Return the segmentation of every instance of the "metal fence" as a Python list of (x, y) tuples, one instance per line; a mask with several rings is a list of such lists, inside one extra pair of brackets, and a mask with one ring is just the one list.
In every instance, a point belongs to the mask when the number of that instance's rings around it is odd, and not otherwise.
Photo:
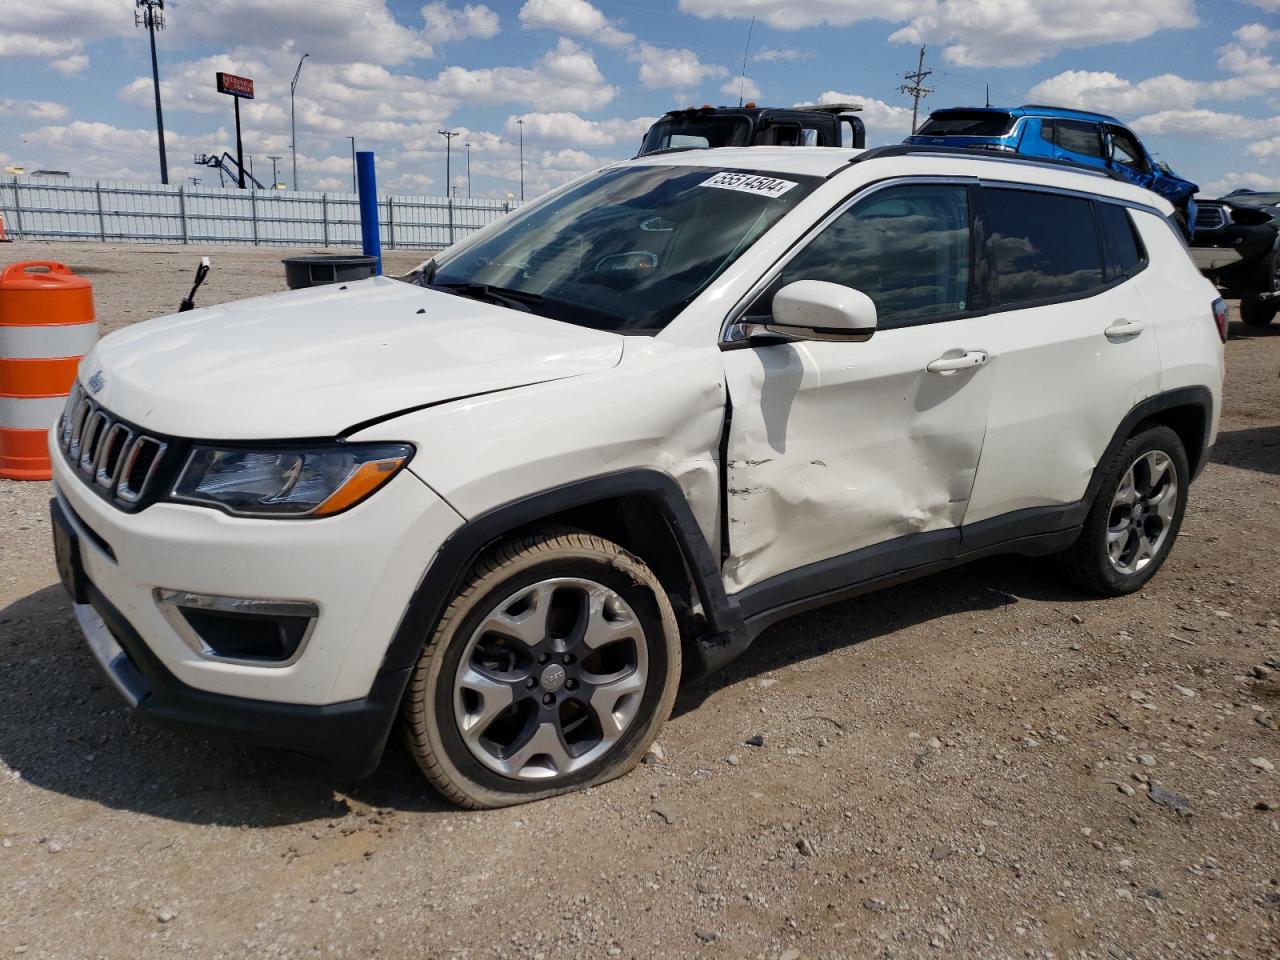
[[(358, 198), (356, 194), (139, 184), (130, 182), (71, 179), (36, 179), (14, 176), (0, 182), (0, 209), (9, 238), (87, 240), (182, 244), (236, 244), (340, 247), (361, 245)], [(514, 201), (378, 195), (381, 242), (388, 248), (444, 248), (519, 206)]]

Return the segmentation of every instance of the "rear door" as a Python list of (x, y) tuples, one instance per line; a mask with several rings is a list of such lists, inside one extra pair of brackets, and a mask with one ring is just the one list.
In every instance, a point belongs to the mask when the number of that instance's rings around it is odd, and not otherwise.
[[(1082, 498), (1094, 468), (1125, 414), (1159, 387), (1161, 354), (1143, 301), (1130, 279), (1146, 268), (1146, 257), (1124, 206), (1061, 193), (988, 184), (983, 188), (1000, 308), (982, 320), (989, 328), (977, 338), (995, 344), (995, 384), (982, 456), (966, 517), (966, 550), (983, 546), (982, 529), (993, 539), (1056, 529), (1052, 512), (1010, 517), (1017, 510), (1071, 506)], [(1046, 529), (1017, 528), (1028, 517), (1044, 521)], [(969, 525), (991, 520), (970, 538)]]
[(1101, 125), (1093, 122), (1063, 119), (1043, 120), (1042, 125), (1052, 122), (1053, 132), (1054, 154), (1055, 159), (1065, 160), (1101, 168), (1106, 165), (1105, 152), (1101, 134)]

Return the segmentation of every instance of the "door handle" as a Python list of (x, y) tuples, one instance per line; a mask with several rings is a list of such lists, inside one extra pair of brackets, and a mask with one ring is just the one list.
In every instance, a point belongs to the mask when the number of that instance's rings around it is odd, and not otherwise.
[(977, 367), (986, 363), (989, 358), (987, 353), (983, 351), (967, 351), (962, 356), (952, 357), (944, 357), (937, 359), (929, 364), (926, 369), (931, 373), (948, 374)]
[(1121, 340), (1138, 336), (1145, 328), (1145, 324), (1139, 321), (1133, 321), (1125, 319), (1118, 319), (1106, 328), (1104, 333), (1107, 338), (1113, 340)]

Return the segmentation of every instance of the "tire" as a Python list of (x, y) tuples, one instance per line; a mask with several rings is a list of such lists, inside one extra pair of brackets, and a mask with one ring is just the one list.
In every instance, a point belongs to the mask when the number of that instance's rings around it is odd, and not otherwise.
[(1168, 555), (1177, 536), (1185, 510), (1190, 473), (1186, 451), (1176, 432), (1158, 423), (1139, 426), (1133, 435), (1102, 466), (1102, 480), (1077, 542), (1060, 557), (1066, 572), (1081, 587), (1100, 596), (1121, 596), (1138, 590), (1154, 576)]
[(1275, 318), (1280, 304), (1275, 301), (1264, 302), (1256, 299), (1249, 298), (1241, 301), (1240, 306), (1241, 319), (1246, 326), (1257, 328), (1267, 327)]
[(426, 778), (451, 801), (468, 808), (494, 808), (532, 801), (607, 782), (633, 769), (656, 738), (674, 703), (681, 670), (680, 636), (670, 601), (654, 573), (640, 560), (610, 541), (580, 532), (530, 536), (503, 545), (479, 561), (445, 611), (412, 673), (401, 720), (408, 747)]

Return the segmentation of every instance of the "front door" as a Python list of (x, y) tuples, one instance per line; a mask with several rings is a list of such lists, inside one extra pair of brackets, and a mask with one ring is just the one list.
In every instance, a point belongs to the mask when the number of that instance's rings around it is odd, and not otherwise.
[(728, 445), (728, 553), (724, 573), (730, 594), (790, 574), (787, 592), (824, 592), (834, 563), (836, 577), (863, 579), (954, 554), (981, 451), (993, 380), (973, 317), (963, 315), (975, 307), (968, 185), (956, 183), (912, 182), (879, 188), (837, 215), (803, 247), (748, 309), (746, 318), (768, 318), (773, 293), (789, 282), (804, 279), (826, 280), (863, 290), (878, 306), (878, 330), (867, 343), (800, 342), (752, 346), (724, 351), (732, 414)]

